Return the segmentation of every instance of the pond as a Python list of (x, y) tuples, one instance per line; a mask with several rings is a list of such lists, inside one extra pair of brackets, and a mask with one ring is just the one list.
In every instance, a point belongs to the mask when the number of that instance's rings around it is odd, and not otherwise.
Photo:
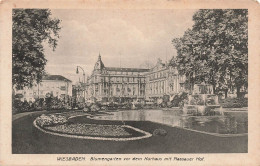
[(113, 112), (109, 115), (103, 115), (94, 117), (95, 119), (106, 120), (130, 121), (150, 121), (164, 124), (169, 125), (174, 127), (178, 127), (207, 132), (211, 133), (228, 134), (237, 134), (248, 133), (248, 115), (247, 111), (243, 112), (224, 112), (224, 116), (191, 116), (183, 115), (181, 111), (176, 109), (177, 110), (132, 110)]

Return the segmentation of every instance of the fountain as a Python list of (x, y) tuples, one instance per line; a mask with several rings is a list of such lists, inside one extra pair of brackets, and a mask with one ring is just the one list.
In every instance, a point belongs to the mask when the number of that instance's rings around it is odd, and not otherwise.
[(212, 85), (206, 84), (195, 84), (194, 87), (194, 89), (192, 94), (188, 96), (188, 103), (184, 104), (183, 111), (184, 115), (185, 114), (196, 116), (208, 116), (219, 115), (223, 115), (222, 107), (219, 105), (218, 100), (218, 96), (214, 94), (213, 93), (213, 89)]

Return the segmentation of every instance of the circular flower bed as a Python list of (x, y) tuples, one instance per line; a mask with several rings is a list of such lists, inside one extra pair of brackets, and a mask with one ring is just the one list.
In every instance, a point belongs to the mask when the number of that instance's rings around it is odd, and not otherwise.
[(73, 134), (80, 135), (99, 136), (107, 136), (111, 137), (126, 136), (131, 136), (131, 134), (126, 131), (125, 130), (123, 126), (115, 125), (103, 125), (87, 124), (77, 123), (75, 124), (64, 124), (60, 125), (50, 126), (45, 127), (46, 130), (62, 133)]
[(85, 115), (75, 115), (75, 113), (70, 114), (72, 115), (66, 114), (54, 114), (46, 115), (44, 114), (37, 118), (35, 120), (33, 123), (35, 127), (42, 131), (42, 132), (54, 135), (74, 138), (89, 139), (101, 140), (122, 141), (137, 140), (153, 136), (151, 134), (142, 130), (126, 125), (119, 125), (89, 124), (85, 122), (83, 123), (74, 122), (74, 123), (70, 121), (70, 117), (74, 119), (78, 116), (87, 116)]

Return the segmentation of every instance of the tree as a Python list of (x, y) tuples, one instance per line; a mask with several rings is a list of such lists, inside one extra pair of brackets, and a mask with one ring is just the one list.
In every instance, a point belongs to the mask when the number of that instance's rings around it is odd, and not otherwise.
[(240, 92), (240, 88), (243, 86), (247, 87), (248, 67), (248, 11), (243, 9), (209, 10), (204, 10), (204, 9), (196, 12), (193, 17), (194, 24), (192, 28), (187, 30), (181, 38), (173, 39), (173, 43), (177, 51), (177, 65), (180, 73), (186, 75), (189, 81), (193, 83), (200, 82), (205, 82), (213, 85), (214, 92), (217, 90), (232, 90), (233, 87), (236, 87), (238, 97)]
[(51, 18), (51, 11), (47, 9), (14, 9), (12, 15), (13, 19), (12, 32), (13, 37), (12, 42), (12, 73), (12, 82), (13, 86), (19, 88), (27, 86), (30, 87), (36, 82), (39, 83), (41, 80), (45, 72), (45, 66), (47, 61), (43, 52), (43, 42), (47, 41), (50, 47), (52, 47), (54, 52), (57, 45), (57, 41), (59, 37), (58, 33), (61, 29), (60, 24), (60, 20)]

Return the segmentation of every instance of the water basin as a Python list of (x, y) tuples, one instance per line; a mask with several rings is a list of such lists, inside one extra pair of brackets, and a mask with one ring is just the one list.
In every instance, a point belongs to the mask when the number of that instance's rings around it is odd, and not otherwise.
[(216, 116), (193, 116), (183, 115), (180, 110), (127, 110), (125, 111), (112, 112), (110, 115), (102, 115), (93, 117), (94, 119), (107, 120), (130, 121), (150, 121), (164, 124), (168, 125), (173, 126), (195, 130), (212, 133), (225, 134), (237, 134), (248, 133), (248, 116), (247, 112), (224, 112), (224, 115)]

